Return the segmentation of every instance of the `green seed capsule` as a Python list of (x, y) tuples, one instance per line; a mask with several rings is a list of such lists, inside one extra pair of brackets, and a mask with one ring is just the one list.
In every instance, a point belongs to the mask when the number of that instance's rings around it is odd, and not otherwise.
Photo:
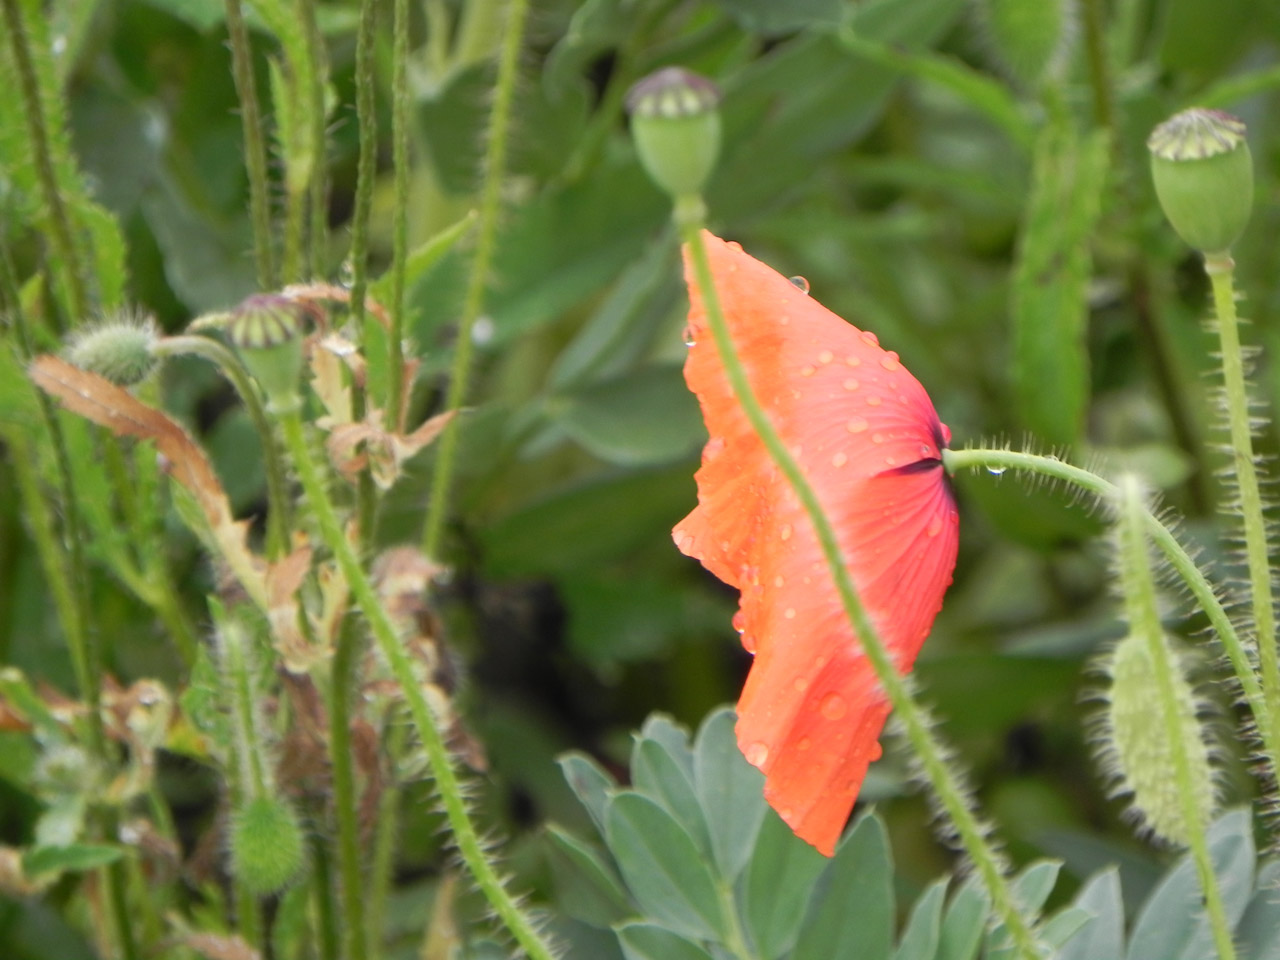
[(282, 799), (264, 795), (251, 800), (233, 815), (230, 839), (232, 866), (235, 874), (248, 890), (259, 895), (267, 895), (280, 891), (291, 883), (300, 872), (304, 858), (304, 839), (302, 829), (292, 808)]
[(678, 198), (700, 194), (715, 165), (720, 146), (719, 90), (710, 80), (682, 68), (668, 66), (638, 81), (628, 93), (626, 101), (631, 117), (631, 130), (641, 162), (652, 179), (668, 194)]
[(1243, 121), (1220, 111), (1195, 108), (1179, 113), (1154, 129), (1148, 140), (1153, 179), (1157, 196), (1167, 218), (1184, 241), (1205, 254), (1225, 254), (1245, 229), (1250, 217), (1253, 197), (1253, 169)]
[(231, 313), (228, 328), (228, 336), (244, 363), (267, 396), (269, 409), (281, 412), (296, 409), (301, 402), (298, 389), (303, 363), (301, 335), (301, 308), (294, 300), (275, 294), (262, 294), (248, 297)]

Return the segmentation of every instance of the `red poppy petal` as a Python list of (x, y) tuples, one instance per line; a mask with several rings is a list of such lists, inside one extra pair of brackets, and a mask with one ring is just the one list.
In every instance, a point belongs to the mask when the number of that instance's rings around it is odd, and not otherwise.
[[(878, 745), (888, 706), (849, 625), (811, 525), (734, 398), (713, 345), (696, 284), (691, 276), (690, 332), (694, 341), (684, 373), (699, 399), (711, 438), (697, 474), (699, 505), (673, 532), (678, 546), (742, 592), (739, 624), (745, 646), (757, 655), (739, 703), (737, 733), (744, 755), (766, 773), (766, 798), (799, 835), (830, 855)], [(818, 495), (834, 527), (862, 601), (900, 669), (909, 669), (937, 613), (955, 563), (957, 536), (955, 504), (939, 456), (949, 436), (921, 385), (876, 340), (822, 307), (769, 267), (711, 235), (705, 235), (721, 305), (752, 387)]]

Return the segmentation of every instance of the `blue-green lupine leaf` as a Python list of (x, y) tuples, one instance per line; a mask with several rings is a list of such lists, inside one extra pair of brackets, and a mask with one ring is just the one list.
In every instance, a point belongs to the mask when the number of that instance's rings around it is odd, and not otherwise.
[[(1060, 861), (1043, 860), (1029, 865), (1011, 883), (1011, 893), (1023, 917), (1031, 920), (1037, 916), (1054, 887), (1062, 865)], [(1013, 956), (1013, 943), (1005, 925), (1001, 923), (990, 931), (987, 937), (985, 953), (992, 958)]]
[(1258, 871), (1255, 886), (1255, 892), (1235, 931), (1235, 938), (1238, 948), (1238, 960), (1277, 960), (1280, 956), (1280, 861), (1272, 861)]
[(659, 804), (638, 793), (624, 790), (611, 798), (605, 816), (608, 845), (631, 892), (645, 915), (673, 931), (697, 939), (714, 939), (720, 937), (724, 923), (717, 889), (707, 864), (686, 830)]
[(605, 835), (605, 811), (608, 805), (608, 791), (617, 788), (617, 782), (592, 758), (582, 753), (572, 752), (559, 756), (558, 761), (566, 781), (593, 820), (602, 837)]
[(704, 855), (710, 855), (710, 842), (707, 824), (695, 792), (692, 769), (687, 746), (683, 749), (684, 763), (679, 757), (679, 753), (667, 744), (647, 736), (641, 736), (636, 741), (631, 764), (633, 788), (661, 804), (684, 828)]
[(1073, 904), (1092, 913), (1093, 917), (1079, 932), (1066, 943), (1057, 960), (1093, 960), (1100, 957), (1122, 957), (1124, 950), (1124, 918), (1123, 899), (1118, 870), (1113, 867), (1096, 874), (1077, 895)]
[(764, 778), (760, 771), (747, 762), (739, 750), (734, 733), (735, 715), (731, 708), (723, 707), (709, 714), (700, 728), (694, 747), (694, 766), (696, 790), (709, 829), (713, 856), (721, 877), (731, 884), (748, 862), (767, 809), (763, 796)]
[(952, 898), (943, 920), (937, 955), (937, 960), (973, 960), (977, 953), (986, 926), (989, 907), (989, 898), (981, 884), (971, 881), (963, 884)]
[(836, 957), (863, 960), (887, 960), (892, 949), (895, 906), (892, 864), (885, 827), (875, 815), (863, 817), (839, 845), (832, 861), (811, 898), (791, 960), (831, 960)]
[(1101, 196), (1106, 184), (1110, 141), (1104, 130), (1080, 136), (1069, 116), (1054, 116), (1041, 131), (1035, 146), (1031, 191), (1024, 220), (1011, 287), (1011, 311), (1014, 328), (1014, 373), (1016, 402), (1025, 425), (1050, 444), (1072, 444), (1078, 440), (1088, 400), (1090, 377), (1086, 341), (1088, 314), (1087, 294), (1091, 271), (1090, 243), (1101, 209)]
[[(1139, 914), (1130, 939), (1128, 960), (1199, 960), (1214, 954), (1212, 932), (1204, 909), (1199, 879), (1190, 855), (1184, 855), (1160, 882)], [(1246, 910), (1253, 891), (1255, 853), (1250, 812), (1247, 808), (1237, 808), (1219, 818), (1209, 829), (1209, 849), (1228, 922), (1233, 928)]]
[(548, 856), (555, 885), (557, 905), (569, 916), (597, 927), (608, 927), (626, 917), (633, 910), (629, 899), (612, 867), (595, 847), (552, 825), (548, 827)]
[(780, 817), (770, 811), (759, 831), (746, 880), (744, 912), (758, 952), (764, 958), (781, 957), (794, 943), (814, 886), (829, 861), (808, 844), (798, 838)]
[(671, 931), (652, 923), (635, 922), (622, 925), (615, 929), (626, 960), (712, 960), (711, 955), (699, 945)]
[(948, 880), (944, 877), (932, 883), (921, 895), (914, 905), (901, 939), (898, 949), (893, 960), (933, 960), (939, 944), (942, 912)]

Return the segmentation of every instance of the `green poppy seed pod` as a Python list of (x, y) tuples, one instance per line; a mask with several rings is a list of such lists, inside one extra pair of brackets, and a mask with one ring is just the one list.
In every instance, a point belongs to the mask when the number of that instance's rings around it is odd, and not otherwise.
[[(1161, 710), (1156, 692), (1149, 638), (1135, 631), (1119, 643), (1108, 664), (1111, 677), (1104, 736), (1110, 775), (1116, 776), (1117, 792), (1131, 794), (1132, 809), (1146, 828), (1165, 840), (1186, 846), (1194, 828), (1202, 830), (1212, 817), (1215, 806), (1215, 790), (1206, 733), (1197, 714), (1199, 705), (1180, 657), (1167, 650), (1176, 705), (1176, 740)], [(1175, 771), (1175, 750), (1186, 750), (1197, 824), (1188, 824)], [(1168, 640), (1161, 636), (1160, 641), (1168, 647)]]
[(1206, 254), (1225, 254), (1244, 230), (1250, 218), (1253, 196), (1253, 168), (1244, 122), (1221, 111), (1194, 108), (1181, 112), (1155, 128), (1148, 140), (1155, 189), (1163, 211), (1179, 235), (1191, 247)]
[(246, 366), (266, 394), (269, 409), (275, 412), (284, 412), (297, 409), (301, 402), (298, 389), (303, 363), (301, 320), (302, 308), (295, 301), (277, 294), (259, 294), (247, 298), (231, 313), (227, 328), (228, 336)]
[(66, 350), (66, 359), (75, 366), (99, 375), (119, 386), (131, 386), (145, 379), (159, 362), (152, 352), (158, 338), (156, 327), (148, 320), (140, 322), (132, 319), (121, 319), (108, 321), (85, 329), (70, 341)]
[(257, 895), (270, 895), (288, 886), (300, 873), (304, 860), (304, 835), (296, 815), (290, 805), (281, 798), (263, 795), (250, 800), (233, 815), (230, 837), (232, 867), (236, 876), (248, 890)]
[(680, 67), (666, 67), (636, 82), (627, 94), (626, 105), (631, 117), (631, 131), (642, 163), (651, 178), (672, 197), (680, 198), (698, 195), (715, 167), (720, 147), (719, 89), (710, 80)]

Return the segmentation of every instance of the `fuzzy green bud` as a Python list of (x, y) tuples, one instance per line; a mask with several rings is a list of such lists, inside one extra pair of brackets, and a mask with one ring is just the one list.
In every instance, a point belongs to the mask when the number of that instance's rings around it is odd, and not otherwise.
[(69, 343), (66, 350), (66, 359), (75, 366), (99, 375), (119, 386), (131, 386), (145, 379), (155, 368), (158, 362), (152, 351), (159, 337), (153, 322), (122, 319), (109, 321), (89, 327), (75, 336)]
[(277, 294), (259, 294), (247, 298), (231, 314), (227, 325), (228, 337), (248, 369), (266, 394), (269, 409), (280, 412), (296, 409), (300, 405), (299, 386), (303, 363), (301, 320), (303, 309), (295, 301)]
[(298, 876), (304, 861), (304, 838), (302, 828), (291, 806), (281, 798), (263, 795), (250, 800), (234, 814), (231, 827), (230, 844), (233, 871), (246, 889), (258, 895), (270, 895), (288, 886)]
[(680, 198), (699, 194), (715, 166), (720, 146), (719, 90), (710, 80), (680, 67), (666, 67), (636, 82), (627, 94), (626, 104), (631, 117), (632, 134), (641, 161), (650, 177), (669, 195)]
[(1244, 230), (1250, 218), (1253, 198), (1253, 167), (1244, 122), (1221, 111), (1194, 108), (1181, 112), (1155, 128), (1148, 140), (1155, 190), (1165, 215), (1187, 245), (1206, 254), (1226, 253)]

